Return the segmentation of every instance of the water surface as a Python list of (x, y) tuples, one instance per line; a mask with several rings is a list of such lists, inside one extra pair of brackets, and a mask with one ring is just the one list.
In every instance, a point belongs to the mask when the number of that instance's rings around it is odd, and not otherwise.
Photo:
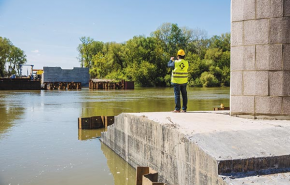
[[(78, 91), (0, 91), (0, 185), (40, 185), (49, 185), (53, 184), (72, 185), (86, 184), (103, 185), (135, 185), (135, 170), (103, 144), (97, 139), (103, 130), (78, 130), (77, 123), (77, 117), (104, 115), (117, 115), (123, 112), (147, 112), (170, 111), (174, 109), (174, 96), (172, 88), (136, 88), (138, 89), (125, 91), (121, 90), (113, 90), (101, 91), (85, 89)], [(188, 111), (205, 110), (211, 110), (222, 103), (227, 107), (229, 104), (229, 88), (188, 88), (188, 97), (189, 101), (188, 106)]]

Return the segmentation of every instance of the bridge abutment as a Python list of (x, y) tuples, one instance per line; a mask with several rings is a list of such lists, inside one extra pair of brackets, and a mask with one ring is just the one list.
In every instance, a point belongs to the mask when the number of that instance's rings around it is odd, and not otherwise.
[(231, 17), (232, 21), (231, 56), (231, 115), (244, 116), (256, 118), (290, 119), (290, 30), (290, 0), (232, 0), (232, 13)]

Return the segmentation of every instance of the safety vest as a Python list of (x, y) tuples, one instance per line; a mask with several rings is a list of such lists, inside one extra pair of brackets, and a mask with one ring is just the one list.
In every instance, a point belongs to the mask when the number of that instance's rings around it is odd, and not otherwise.
[(188, 61), (182, 59), (180, 60), (175, 60), (175, 67), (173, 71), (172, 70), (172, 75), (171, 82), (173, 83), (180, 84), (184, 84), (188, 82), (188, 70), (189, 64), (188, 66)]

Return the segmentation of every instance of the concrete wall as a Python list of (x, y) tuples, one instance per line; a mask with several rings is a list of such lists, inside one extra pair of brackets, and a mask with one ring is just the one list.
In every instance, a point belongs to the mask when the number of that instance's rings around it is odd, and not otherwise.
[(210, 185), (214, 184), (219, 185), (223, 185), (227, 184), (218, 175), (218, 161), (206, 153), (194, 142), (190, 141), (189, 137), (181, 133), (176, 128), (177, 125), (173, 124), (169, 124), (163, 125), (154, 121), (150, 120), (145, 117), (128, 114), (121, 114), (115, 117), (115, 121), (114, 125), (109, 126), (107, 132), (102, 133), (102, 141), (115, 152), (135, 168), (138, 166), (148, 166), (159, 172), (159, 182), (177, 185)]
[(88, 85), (90, 77), (89, 74), (89, 69), (87, 68), (79, 68), (75, 67), (72, 69), (62, 69), (59, 67), (43, 67), (44, 72), (42, 78), (42, 83), (47, 82), (81, 82), (82, 84), (82, 86), (84, 86)]
[(290, 30), (290, 0), (232, 0), (232, 13), (231, 17), (232, 21), (231, 56), (231, 115), (250, 115), (256, 117), (274, 117), (280, 119), (290, 119)]

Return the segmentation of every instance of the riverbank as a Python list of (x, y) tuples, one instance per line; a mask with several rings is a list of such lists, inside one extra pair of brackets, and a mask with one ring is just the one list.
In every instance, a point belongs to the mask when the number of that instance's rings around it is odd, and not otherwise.
[[(193, 112), (183, 113), (159, 112), (153, 113), (133, 113), (121, 114), (116, 117), (115, 124), (109, 127), (107, 132), (103, 133), (101, 140), (108, 146), (135, 168), (138, 166), (148, 166), (159, 172), (160, 177), (159, 182), (184, 185), (215, 184), (226, 185), (232, 183), (233, 185), (245, 183), (249, 181), (264, 182), (260, 179), (267, 178), (267, 184), (282, 184), (290, 179), (289, 175), (282, 176), (276, 175), (282, 172), (288, 172), (290, 167), (290, 121), (264, 120), (256, 120), (233, 117), (229, 116), (229, 112)], [(267, 176), (270, 172), (274, 175)]]

